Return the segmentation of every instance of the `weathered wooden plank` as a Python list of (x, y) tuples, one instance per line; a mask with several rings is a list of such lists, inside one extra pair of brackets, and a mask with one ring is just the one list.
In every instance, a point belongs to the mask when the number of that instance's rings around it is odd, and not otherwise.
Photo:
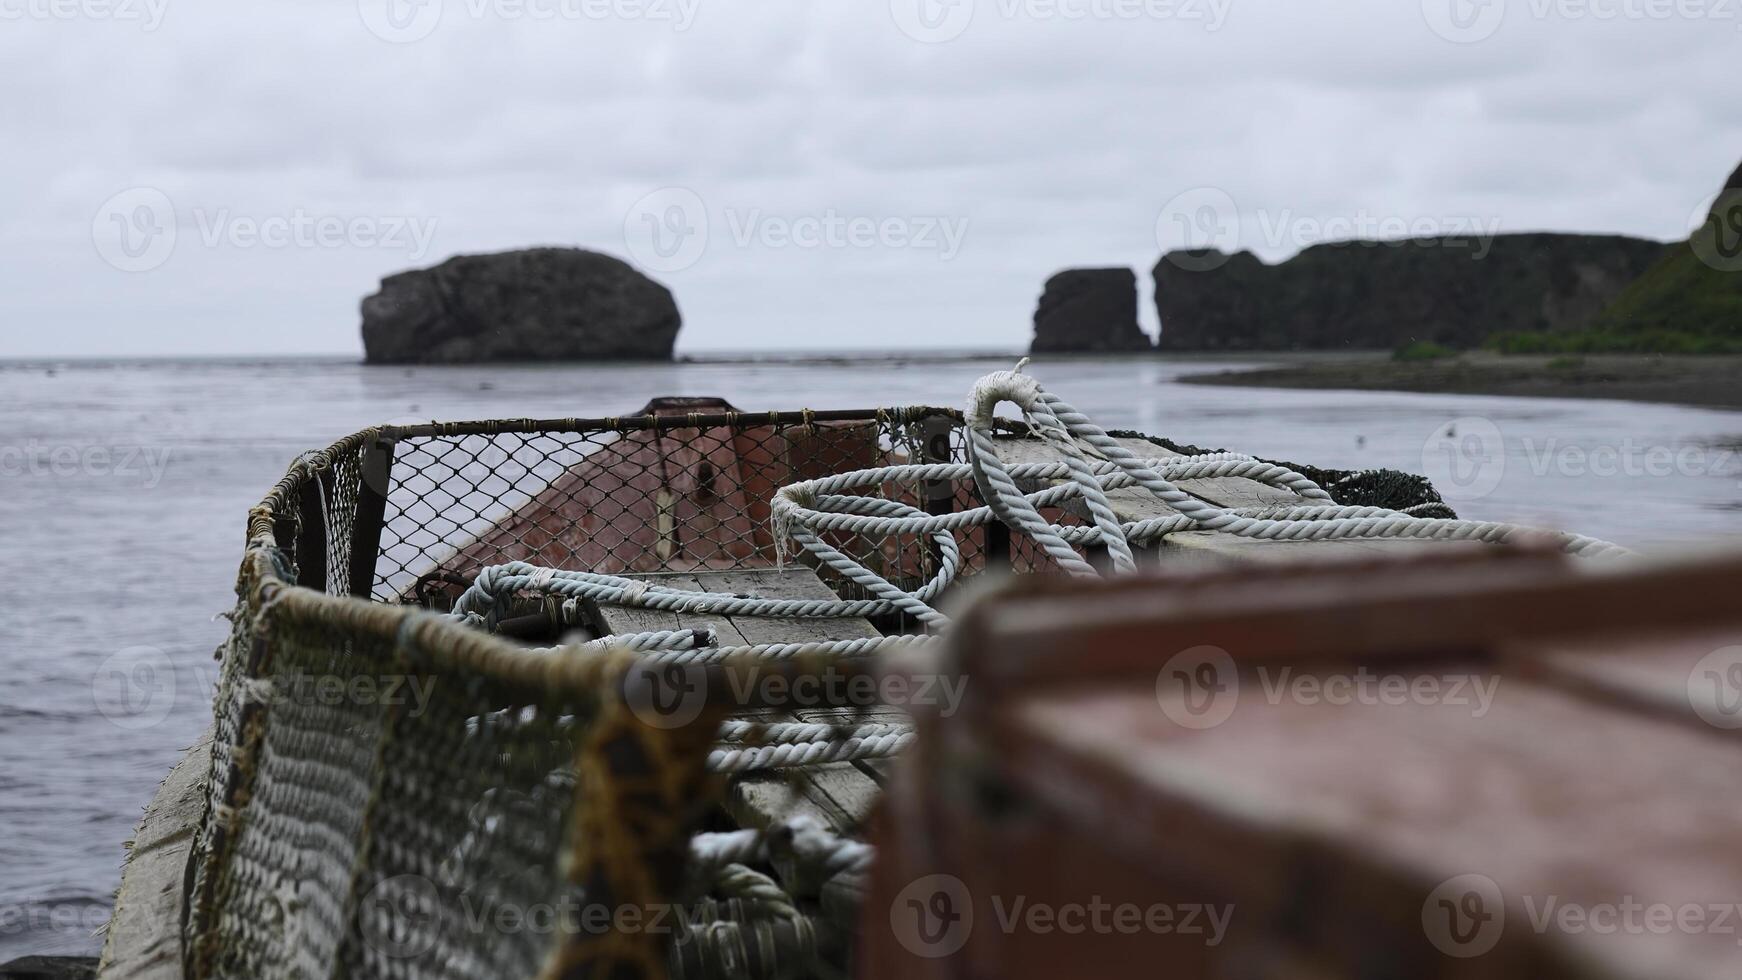
[[(1425, 549), (1453, 546), (1443, 542), (1390, 539), (1375, 539), (1302, 542), (1270, 542), (1205, 531), (1184, 531), (1166, 535), (1153, 552), (1173, 563), (1181, 560), (1203, 562), (1227, 561), (1288, 561), (1329, 556), (1394, 555)], [(1300, 504), (1302, 499), (1291, 492), (1248, 479), (1229, 477), (1180, 481), (1177, 485), (1195, 498), (1223, 507), (1249, 507)], [(1128, 522), (1176, 515), (1180, 512), (1140, 488), (1130, 487), (1107, 492), (1115, 513)], [(1040, 440), (1001, 440), (1000, 455), (1008, 465), (1053, 462), (1057, 455)], [(1148, 458), (1162, 459), (1180, 455), (1141, 438), (1124, 438), (1116, 441), (1130, 450)], [(1065, 504), (1066, 511), (1086, 519), (1089, 512), (1079, 499)], [(1043, 481), (1016, 481), (1027, 493), (1041, 488)]]
[[(624, 634), (682, 629), (678, 614), (670, 611), (602, 604), (589, 599), (585, 604), (590, 617), (606, 634)], [(686, 576), (670, 575), (638, 575), (629, 577), (650, 579), (673, 588), (693, 588)]]
[(1742, 638), (1742, 629), (1701, 629), (1676, 635), (1650, 632), (1616, 635), (1545, 647), (1519, 646), (1505, 650), (1503, 662), (1510, 673), (1612, 706), (1678, 720), (1705, 732), (1736, 731), (1736, 707), (1720, 700), (1720, 693), (1730, 689), (1729, 673), (1742, 658)]
[[(733, 779), (727, 809), (745, 826), (762, 826), (791, 815), (807, 814), (840, 831), (858, 827), (868, 817), (880, 788), (871, 772), (855, 763), (838, 763), (797, 771), (748, 773)], [(589, 604), (593, 618), (611, 633), (706, 627), (714, 629), (723, 645), (741, 645), (855, 639), (881, 635), (864, 619), (754, 617), (671, 612)], [(673, 588), (779, 598), (836, 599), (837, 595), (810, 568), (796, 565), (783, 569), (717, 571), (639, 576)], [(740, 718), (842, 723), (905, 720), (905, 713), (890, 708), (860, 712), (850, 708), (803, 707), (790, 712), (752, 710), (739, 713)]]
[[(856, 828), (868, 817), (880, 792), (878, 781), (856, 763), (837, 763), (790, 773), (747, 774), (739, 783), (756, 782), (765, 786), (742, 797), (752, 821), (775, 819), (794, 806), (791, 793), (805, 798), (809, 810), (840, 831)], [(836, 593), (807, 567), (790, 567), (783, 570), (749, 570), (697, 573), (696, 579), (707, 590), (785, 598), (836, 599)], [(732, 624), (747, 643), (783, 643), (867, 638), (881, 635), (866, 619), (806, 619), (733, 616)], [(899, 711), (860, 712), (852, 708), (800, 707), (791, 712), (792, 719), (814, 723), (850, 723), (862, 721), (905, 719)], [(780, 783), (787, 793), (768, 789), (766, 783)], [(780, 811), (759, 810), (759, 806), (781, 807)]]
[[(684, 629), (712, 629), (721, 645), (743, 645), (747, 643), (728, 617), (706, 614), (627, 607), (596, 603), (589, 600), (587, 604), (589, 615), (605, 634), (619, 634)], [(654, 573), (628, 576), (657, 582), (666, 587), (689, 591), (719, 591), (712, 586), (705, 585), (691, 573)], [(779, 712), (752, 710), (739, 713), (740, 718), (775, 718)]]
[(171, 772), (144, 813), (131, 844), (113, 914), (108, 925), (98, 975), (103, 980), (181, 980), (184, 974), (181, 929), (189, 858), (205, 800), (205, 784), (210, 768), (212, 734), (208, 729)]

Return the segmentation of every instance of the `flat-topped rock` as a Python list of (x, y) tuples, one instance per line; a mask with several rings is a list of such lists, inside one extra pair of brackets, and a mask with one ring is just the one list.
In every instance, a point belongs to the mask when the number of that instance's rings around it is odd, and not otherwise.
[(1137, 323), (1136, 276), (1129, 268), (1066, 269), (1048, 279), (1034, 316), (1035, 333), (1030, 349), (1032, 353), (1149, 351), (1153, 344)]
[(383, 279), (380, 291), (362, 300), (362, 334), (368, 363), (452, 363), (548, 360), (669, 360), (682, 320), (670, 290), (615, 257), (575, 248), (537, 248), (492, 254), (456, 256), (432, 268), (402, 272)]

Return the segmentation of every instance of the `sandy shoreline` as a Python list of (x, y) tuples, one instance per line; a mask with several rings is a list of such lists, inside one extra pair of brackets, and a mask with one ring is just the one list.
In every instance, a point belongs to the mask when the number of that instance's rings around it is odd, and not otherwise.
[(1575, 356), (1468, 354), (1440, 361), (1398, 362), (1383, 354), (1357, 354), (1329, 360), (1318, 354), (1307, 358), (1281, 352), (1269, 360), (1287, 362), (1286, 366), (1189, 375), (1179, 380), (1196, 384), (1307, 389), (1375, 390), (1538, 397), (1616, 399), (1742, 410), (1742, 356), (1595, 355)]

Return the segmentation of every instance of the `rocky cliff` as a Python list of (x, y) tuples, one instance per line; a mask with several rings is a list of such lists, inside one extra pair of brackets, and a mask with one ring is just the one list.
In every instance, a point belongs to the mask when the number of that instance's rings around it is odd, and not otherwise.
[(492, 254), (457, 256), (431, 268), (398, 273), (382, 280), (380, 291), (362, 301), (362, 330), (366, 359), (369, 363), (459, 363), (480, 361), (670, 359), (682, 318), (669, 290), (615, 257), (573, 248), (538, 248)]
[(1136, 276), (1130, 268), (1065, 269), (1048, 279), (1034, 316), (1034, 335), (1030, 353), (1148, 351), (1153, 345), (1137, 324)]
[(1172, 350), (1391, 349), (1415, 340), (1473, 348), (1497, 331), (1572, 330), (1586, 327), (1632, 280), (1666, 253), (1666, 244), (1631, 237), (1543, 233), (1476, 238), (1337, 243), (1311, 246), (1287, 261), (1267, 266), (1251, 253), (1177, 252), (1164, 256), (1154, 269), (1156, 302), (1161, 322), (1161, 349)]
[(1705, 223), (1625, 289), (1599, 318), (1596, 327), (1604, 346), (1696, 351), (1733, 349), (1742, 343), (1742, 166), (1729, 178), (1711, 207)]

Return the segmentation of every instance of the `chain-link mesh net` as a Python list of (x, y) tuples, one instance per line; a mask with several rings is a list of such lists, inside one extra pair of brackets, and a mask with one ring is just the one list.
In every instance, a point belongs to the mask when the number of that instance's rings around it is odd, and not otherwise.
[[(820, 413), (688, 412), (581, 423), (569, 421), (512, 425), (416, 427), (392, 433), (393, 457), (372, 596), (444, 609), (482, 567), (518, 559), (559, 569), (622, 573), (717, 571), (774, 568), (780, 559), (768, 503), (779, 486), (838, 473), (901, 463), (966, 461), (965, 440), (956, 414), (939, 408)], [(906, 588), (933, 573), (929, 546), (918, 536), (886, 541), (836, 535), (829, 543)], [(884, 487), (885, 495), (919, 507), (973, 507), (980, 503), (970, 481), (939, 487), (920, 484)], [(984, 532), (976, 528), (961, 542), (967, 570), (984, 567)], [(850, 597), (851, 584), (831, 581)]]
[[(532, 977), (587, 959), (588, 942), (602, 940), (575, 913), (648, 897), (588, 894), (588, 882), (636, 880), (661, 857), (645, 845), (602, 854), (627, 866), (612, 874), (576, 863), (601, 839), (659, 824), (654, 814), (600, 813), (582, 760), (613, 773), (647, 758), (600, 734), (597, 720), (623, 675), (535, 651), (438, 616), (483, 566), (521, 558), (560, 568), (632, 573), (770, 569), (782, 559), (769, 518), (769, 499), (782, 484), (878, 465), (965, 460), (959, 415), (938, 408), (760, 415), (693, 411), (594, 421), (479, 423), (372, 429), (300, 458), (251, 517), (231, 637), (223, 650), (207, 811), (195, 847), (186, 935), (192, 977)], [(917, 537), (873, 541), (837, 534), (830, 543), (911, 588), (935, 573), (932, 545)], [(971, 482), (884, 486), (883, 493), (917, 507), (946, 511), (980, 504)], [(968, 570), (985, 565), (984, 531), (962, 540)], [(695, 955), (698, 943), (669, 935), (648, 939)], [(607, 914), (602, 934), (622, 942), (621, 924)], [(673, 789), (656, 816), (682, 812)], [(618, 793), (614, 807), (633, 806), (638, 795)], [(707, 902), (705, 918), (735, 905)]]

